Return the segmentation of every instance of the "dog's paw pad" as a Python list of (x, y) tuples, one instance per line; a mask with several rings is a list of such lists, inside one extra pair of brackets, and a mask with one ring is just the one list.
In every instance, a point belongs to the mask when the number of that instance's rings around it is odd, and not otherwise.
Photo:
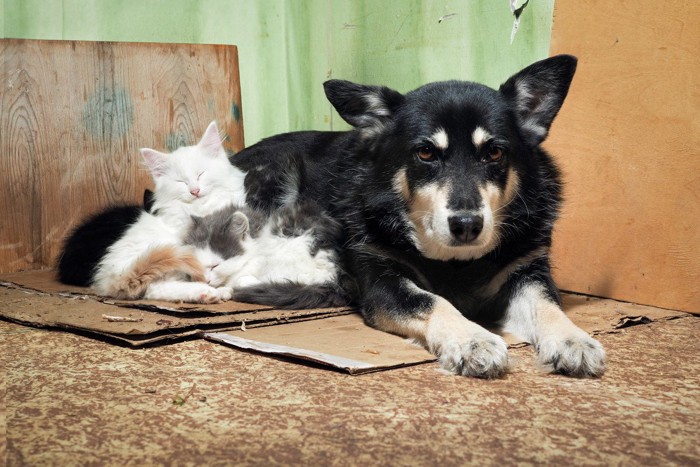
[(440, 363), (444, 369), (456, 374), (484, 378), (496, 378), (505, 374), (508, 368), (508, 352), (506, 343), (497, 335), (482, 333), (473, 336), (465, 342), (453, 342), (445, 344), (439, 353)]
[(582, 335), (561, 337), (549, 336), (542, 339), (538, 346), (538, 363), (548, 371), (555, 373), (576, 377), (601, 377), (605, 370), (605, 351), (599, 342), (583, 332)]

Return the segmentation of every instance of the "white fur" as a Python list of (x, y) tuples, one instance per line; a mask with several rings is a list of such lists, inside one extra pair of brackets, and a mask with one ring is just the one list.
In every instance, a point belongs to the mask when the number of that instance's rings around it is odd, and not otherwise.
[(435, 147), (442, 150), (446, 150), (449, 145), (449, 139), (447, 133), (443, 128), (438, 128), (433, 134), (430, 138), (431, 142), (435, 145)]
[(174, 301), (180, 301), (192, 303), (218, 303), (224, 301), (230, 300), (232, 296), (232, 290), (228, 287), (223, 287), (215, 288), (203, 282), (188, 282), (180, 280), (164, 280), (150, 284), (144, 297), (144, 299)]
[(490, 133), (480, 126), (477, 126), (472, 134), (472, 142), (475, 148), (478, 149), (485, 143), (491, 139), (492, 137)]
[(372, 114), (378, 116), (389, 116), (391, 112), (384, 101), (381, 97), (375, 94), (370, 93), (364, 96), (367, 107), (367, 113)]
[[(129, 273), (138, 259), (152, 249), (164, 246), (180, 246), (191, 222), (191, 215), (205, 216), (232, 203), (242, 203), (246, 200), (243, 182), (245, 174), (230, 164), (220, 140), (215, 122), (211, 122), (198, 145), (179, 148), (169, 155), (145, 147), (141, 152), (156, 184), (153, 209), (156, 214), (142, 213), (135, 223), (127, 229), (120, 239), (110, 246), (97, 266), (92, 285), (98, 294), (107, 295), (113, 284)], [(230, 299), (231, 291), (227, 288), (216, 289), (205, 283), (189, 283), (176, 274), (166, 280), (150, 284), (143, 298), (164, 300), (208, 303)], [(204, 266), (213, 267), (205, 261)]]
[(438, 356), (442, 368), (456, 374), (481, 377), (496, 377), (501, 375), (508, 369), (508, 354), (507, 345), (502, 338), (466, 318), (446, 300), (439, 297), (428, 320), (425, 335), (425, 340), (430, 351)]
[[(141, 149), (155, 180), (154, 202), (152, 210), (172, 225), (182, 226), (189, 225), (191, 215), (203, 217), (231, 204), (241, 204), (245, 202), (244, 173), (229, 162), (225, 151), (218, 136), (216, 126), (213, 121), (197, 145), (178, 148), (169, 155), (148, 149)], [(155, 171), (153, 161), (156, 158), (153, 153), (160, 154)]]
[(568, 318), (557, 304), (546, 298), (542, 285), (525, 285), (510, 301), (503, 324), (503, 330), (513, 334), (536, 346), (538, 362), (544, 367), (552, 371), (560, 371), (577, 376), (601, 376), (605, 370), (605, 352), (601, 344), (577, 326)]
[(332, 252), (321, 249), (313, 258), (309, 253), (314, 240), (310, 232), (291, 238), (272, 235), (269, 226), (265, 226), (256, 238), (249, 237), (242, 242), (244, 253), (226, 260), (211, 270), (210, 284), (214, 286), (227, 286), (237, 288), (258, 285), (262, 283), (285, 282), (290, 281), (306, 285), (327, 283), (337, 278), (337, 269)]
[(93, 278), (93, 287), (98, 294), (107, 295), (112, 283), (120, 281), (121, 277), (129, 272), (136, 261), (151, 249), (164, 246), (176, 246), (181, 244), (182, 233), (177, 229), (166, 223), (161, 219), (151, 214), (144, 212), (132, 226), (126, 231), (122, 237), (110, 246), (96, 268), (96, 273)]

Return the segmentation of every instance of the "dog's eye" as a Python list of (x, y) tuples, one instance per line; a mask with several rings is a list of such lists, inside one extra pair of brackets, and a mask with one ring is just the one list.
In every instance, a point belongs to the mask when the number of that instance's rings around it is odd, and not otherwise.
[(503, 151), (502, 149), (496, 146), (491, 146), (488, 151), (487, 153), (488, 159), (488, 161), (494, 162), (498, 162), (502, 160), (504, 156)]
[(426, 146), (422, 146), (417, 149), (416, 154), (419, 159), (423, 161), (428, 162), (435, 160), (435, 149), (430, 146)]

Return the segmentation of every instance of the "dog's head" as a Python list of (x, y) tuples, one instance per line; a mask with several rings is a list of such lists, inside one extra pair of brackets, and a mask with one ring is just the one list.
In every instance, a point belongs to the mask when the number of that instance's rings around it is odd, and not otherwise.
[(551, 124), (566, 96), (576, 68), (576, 58), (563, 55), (543, 60), (524, 69), (510, 78), (497, 90), (471, 82), (451, 81), (428, 84), (404, 95), (385, 87), (366, 86), (333, 79), (324, 84), (327, 97), (342, 117), (357, 129), (365, 141), (370, 165), (371, 185), (397, 194), (405, 208), (402, 221), (407, 223), (410, 239), (424, 256), (435, 259), (471, 259), (480, 257), (494, 249), (498, 243), (504, 208), (517, 196), (524, 177), (537, 165), (538, 146), (546, 137)]

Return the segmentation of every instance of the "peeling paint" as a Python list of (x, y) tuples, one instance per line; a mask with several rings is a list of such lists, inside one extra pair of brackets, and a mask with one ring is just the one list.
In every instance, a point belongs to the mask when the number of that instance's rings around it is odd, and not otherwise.
[(231, 113), (233, 117), (235, 122), (237, 123), (239, 122), (241, 117), (241, 113), (240, 106), (235, 102), (233, 102), (231, 108)]
[(457, 13), (451, 13), (442, 16), (438, 19), (438, 23), (443, 23), (441, 22), (446, 21), (452, 19), (457, 16)]
[(86, 131), (91, 137), (101, 140), (107, 140), (120, 138), (127, 134), (133, 121), (133, 106), (130, 95), (126, 89), (119, 87), (100, 87), (88, 98), (83, 113), (83, 124)]
[(530, 0), (510, 0), (510, 10), (514, 17), (513, 27), (511, 31), (510, 42), (512, 44), (514, 40), (516, 34), (519, 28), (520, 20), (522, 14), (525, 8), (528, 4)]

